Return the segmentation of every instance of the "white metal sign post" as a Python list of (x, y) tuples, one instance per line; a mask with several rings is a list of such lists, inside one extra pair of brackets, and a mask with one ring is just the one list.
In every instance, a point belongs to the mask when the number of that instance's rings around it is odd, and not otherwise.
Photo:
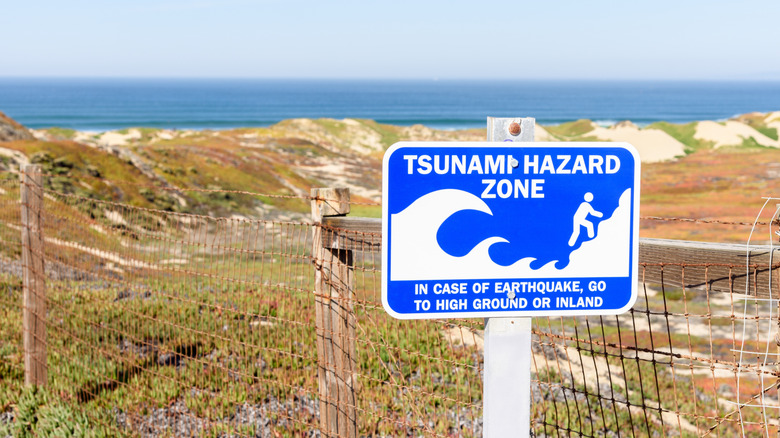
[(623, 313), (633, 305), (637, 294), (638, 227), (640, 162), (634, 147), (625, 143), (532, 142), (534, 119), (489, 119), (488, 142), (399, 142), (387, 150), (383, 163), (382, 300), (386, 312), (399, 319), (486, 317), (483, 433), (485, 437), (528, 436), (530, 429), (531, 316), (600, 315)]
[[(532, 320), (529, 316), (515, 318), (486, 318), (484, 334), (483, 419), (483, 438), (511, 437), (526, 438), (530, 436), (531, 385), (532, 329)], [(487, 141), (509, 141), (534, 142), (534, 137), (535, 118), (510, 119), (506, 118), (488, 118)]]

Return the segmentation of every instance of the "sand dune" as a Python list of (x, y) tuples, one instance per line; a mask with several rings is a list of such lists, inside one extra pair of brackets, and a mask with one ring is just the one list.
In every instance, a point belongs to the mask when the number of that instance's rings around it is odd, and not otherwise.
[(768, 147), (780, 147), (780, 141), (774, 140), (751, 127), (743, 123), (729, 120), (723, 124), (712, 121), (703, 121), (698, 123), (694, 137), (695, 139), (713, 142), (713, 148), (718, 148), (726, 146), (737, 146), (742, 145), (744, 141), (753, 138), (758, 144)]
[(772, 121), (780, 122), (780, 111), (774, 111), (776, 112), (771, 112), (766, 115), (765, 119), (769, 122), (774, 122)]
[[(686, 144), (659, 128), (641, 128), (628, 120), (607, 127), (588, 121), (578, 121), (576, 128), (569, 132), (547, 126), (535, 125), (535, 140), (540, 142), (553, 141), (605, 141), (628, 142), (636, 148), (643, 162), (656, 162), (672, 160), (685, 155), (687, 151), (703, 146), (707, 147), (742, 146), (746, 142), (767, 147), (780, 148), (780, 141), (773, 139), (772, 128), (780, 132), (780, 111), (765, 113), (751, 113), (737, 116), (725, 122), (705, 121), (697, 122), (693, 138), (705, 144)], [(289, 119), (267, 128), (255, 128), (260, 131), (233, 135), (231, 131), (163, 130), (155, 133), (149, 141), (150, 143), (184, 137), (221, 136), (223, 140), (235, 140), (243, 147), (257, 147), (270, 139), (285, 137), (301, 139), (323, 147), (337, 154), (342, 154), (347, 151), (356, 152), (358, 156), (374, 155), (381, 152), (387, 145), (387, 134), (399, 140), (418, 141), (480, 141), (484, 139), (484, 131), (477, 129), (451, 131), (433, 129), (422, 125), (377, 127), (374, 123), (350, 119), (337, 120), (331, 119)], [(127, 130), (100, 132), (76, 132), (72, 140), (92, 146), (115, 148), (137, 144), (144, 137), (139, 129), (131, 128)], [(45, 130), (33, 132), (39, 138), (49, 138)]]
[(631, 122), (621, 122), (608, 128), (594, 125), (594, 130), (583, 135), (587, 137), (595, 137), (601, 140), (627, 142), (633, 145), (638, 151), (642, 162), (653, 162), (669, 160), (681, 156), (685, 154), (685, 145), (663, 131), (658, 129), (641, 129)]
[(137, 140), (143, 137), (140, 131), (136, 129), (129, 129), (126, 134), (122, 134), (121, 132), (117, 131), (109, 131), (104, 133), (99, 137), (98, 142), (105, 145), (110, 146), (122, 146), (127, 144), (131, 140)]
[(536, 124), (534, 128), (534, 133), (535, 141), (545, 142), (552, 141), (559, 141), (554, 137), (546, 130), (540, 125)]
[(768, 127), (778, 129), (776, 130), (780, 131), (780, 111), (778, 111), (774, 112), (768, 113), (764, 120), (765, 120)]

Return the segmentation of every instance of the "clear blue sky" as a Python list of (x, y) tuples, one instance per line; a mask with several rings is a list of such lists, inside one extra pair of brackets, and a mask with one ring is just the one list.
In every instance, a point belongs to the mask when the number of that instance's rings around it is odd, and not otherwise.
[(4, 2), (0, 16), (0, 39), (3, 43), (0, 76), (249, 77), (344, 78), (447, 78), (684, 79), (780, 79), (780, 0), (712, 1), (669, 0), (639, 1), (566, 1), (354, 0), (141, 0), (127, 1), (43, 0)]

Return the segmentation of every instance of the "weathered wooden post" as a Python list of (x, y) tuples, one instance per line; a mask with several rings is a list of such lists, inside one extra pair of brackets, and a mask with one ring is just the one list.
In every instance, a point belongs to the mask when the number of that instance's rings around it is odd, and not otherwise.
[(353, 252), (325, 242), (337, 242), (339, 239), (326, 239), (323, 233), (330, 233), (321, 227), (322, 217), (343, 216), (349, 213), (349, 190), (345, 188), (311, 190), (312, 219), (315, 224), (312, 255), (315, 266), (315, 300), (320, 408), (320, 429), (323, 436), (348, 438), (357, 437), (356, 390), (357, 357), (355, 340), (354, 289), (355, 284)]
[(40, 166), (34, 165), (27, 165), (22, 168), (21, 195), (23, 285), (23, 343), (24, 349), (25, 383), (29, 385), (45, 385), (47, 380), (46, 353), (46, 307), (42, 225), (41, 218), (43, 206), (43, 181)]

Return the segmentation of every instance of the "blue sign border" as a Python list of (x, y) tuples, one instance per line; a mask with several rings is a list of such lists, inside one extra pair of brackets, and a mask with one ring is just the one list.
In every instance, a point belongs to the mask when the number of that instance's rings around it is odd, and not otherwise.
[[(610, 315), (623, 313), (632, 307), (637, 297), (639, 208), (641, 163), (638, 153), (631, 144), (616, 142), (534, 142), (518, 143), (496, 142), (399, 142), (390, 147), (385, 153), (383, 161), (383, 176), (382, 297), (383, 306), (390, 315), (399, 319), (422, 319), (592, 315)], [(595, 148), (612, 149), (627, 152), (633, 160), (633, 183), (631, 195), (631, 227), (629, 265), (629, 276), (622, 277), (531, 278), (527, 279), (509, 278), (462, 279), (444, 280), (440, 279), (390, 280), (393, 268), (390, 263), (392, 229), (390, 213), (390, 206), (395, 198), (393, 183), (394, 176), (390, 171), (390, 160), (395, 154), (413, 148), (437, 148), (441, 150), (451, 149), (453, 154), (462, 152), (464, 148), (505, 148), (509, 154), (523, 148), (543, 149), (552, 151), (564, 149), (580, 149), (584, 151)], [(464, 288), (466, 293), (452, 293), (437, 301), (443, 301), (438, 311), (432, 308), (422, 311), (418, 304), (414, 312), (401, 312), (391, 306), (390, 301), (407, 303), (414, 299), (414, 287), (425, 287), (431, 290), (438, 285), (459, 291)], [(599, 297), (603, 305), (605, 296), (597, 293), (599, 289), (609, 291), (618, 290), (618, 307), (587, 307), (596, 305)], [(556, 294), (556, 287), (560, 291), (575, 288), (580, 291), (583, 307), (577, 305), (577, 301), (565, 301), (578, 296)], [(507, 295), (488, 292), (495, 290), (497, 282), (504, 288), (514, 287), (517, 292), (514, 299), (509, 299)], [(567, 305), (564, 309), (553, 304), (562, 297)], [(553, 289), (550, 293), (538, 292), (546, 287)], [(488, 291), (484, 290), (478, 295), (474, 291), (487, 286)], [(542, 306), (544, 298), (548, 299), (548, 307)], [(464, 305), (465, 299), (467, 311), (461, 309)], [(392, 300), (388, 299), (389, 294), (393, 294)], [(534, 306), (538, 300), (541, 306)], [(589, 288), (596, 293), (589, 293)]]

